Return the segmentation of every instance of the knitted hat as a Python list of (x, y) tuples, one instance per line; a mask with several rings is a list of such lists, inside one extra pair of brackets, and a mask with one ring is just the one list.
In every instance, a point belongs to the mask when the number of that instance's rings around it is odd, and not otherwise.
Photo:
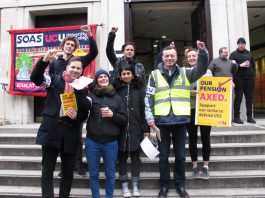
[(168, 46), (173, 42), (175, 41), (171, 39), (164, 39), (164, 41), (163, 39), (161, 43), (162, 47), (163, 48), (164, 48)]
[(97, 71), (95, 75), (95, 82), (97, 85), (98, 77), (102, 74), (106, 74), (108, 77), (109, 79), (109, 73), (105, 70), (101, 69)]
[(246, 42), (244, 38), (242, 37), (241, 37), (237, 40), (237, 44), (241, 43), (246, 44)]

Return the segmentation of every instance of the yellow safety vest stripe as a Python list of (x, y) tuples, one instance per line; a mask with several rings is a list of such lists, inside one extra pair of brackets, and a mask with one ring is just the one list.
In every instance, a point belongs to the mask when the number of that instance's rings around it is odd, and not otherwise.
[(155, 90), (154, 103), (155, 101), (154, 110), (154, 115), (160, 115), (165, 116), (169, 114), (170, 110), (170, 108), (172, 108), (174, 115), (190, 115), (190, 83), (186, 76), (186, 69), (184, 68), (180, 68), (180, 74), (176, 80), (175, 78), (175, 80), (172, 87), (171, 88), (158, 69), (153, 71), (152, 74), (155, 84), (156, 88)]

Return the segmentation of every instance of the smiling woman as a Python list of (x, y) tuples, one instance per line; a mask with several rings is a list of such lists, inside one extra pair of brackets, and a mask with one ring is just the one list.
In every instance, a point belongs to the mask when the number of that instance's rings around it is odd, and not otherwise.
[(92, 193), (92, 197), (100, 197), (99, 186), (99, 173), (100, 159), (102, 156), (104, 161), (105, 167), (106, 183), (105, 187), (106, 195), (105, 197), (113, 197), (113, 193), (115, 186), (115, 169), (117, 157), (118, 149), (118, 138), (126, 124), (126, 118), (125, 107), (123, 102), (119, 95), (117, 95), (115, 90), (111, 84), (109, 84), (109, 73), (105, 70), (97, 70), (95, 77), (95, 82), (96, 86), (90, 95), (92, 102), (92, 108), (90, 111), (90, 115), (87, 122), (87, 128), (86, 143), (86, 155), (88, 164), (89, 174), (90, 175), (89, 180), (90, 188)]

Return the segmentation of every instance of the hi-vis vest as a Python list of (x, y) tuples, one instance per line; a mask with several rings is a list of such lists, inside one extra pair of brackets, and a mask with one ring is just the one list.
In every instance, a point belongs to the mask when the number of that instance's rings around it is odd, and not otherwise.
[(172, 87), (170, 87), (168, 83), (164, 78), (161, 73), (158, 69), (152, 71), (152, 76), (155, 82), (156, 90), (155, 88), (154, 103), (154, 115), (159, 116), (167, 116), (169, 113), (171, 108), (172, 108), (174, 115), (178, 116), (185, 115), (189, 116), (190, 114), (190, 83), (186, 76), (186, 68), (180, 68), (180, 74), (176, 80), (175, 78), (175, 80)]

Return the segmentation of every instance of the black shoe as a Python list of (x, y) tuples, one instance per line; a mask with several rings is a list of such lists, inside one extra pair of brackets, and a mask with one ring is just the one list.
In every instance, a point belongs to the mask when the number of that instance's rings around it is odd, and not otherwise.
[(256, 122), (252, 117), (248, 117), (250, 118), (247, 118), (247, 122), (250, 123), (256, 124)]
[(169, 189), (165, 187), (161, 187), (160, 190), (159, 195), (158, 193), (158, 198), (166, 198), (167, 196), (168, 190)]
[(234, 117), (233, 122), (239, 124), (243, 124), (244, 122), (239, 118), (235, 118)]
[(84, 176), (82, 177), (86, 176), (86, 173), (83, 167), (84, 166), (80, 166), (77, 170), (77, 174), (80, 176)]
[(176, 192), (178, 193), (181, 198), (190, 198), (190, 197), (185, 188), (186, 187), (181, 186), (177, 186), (176, 188)]
[(58, 174), (58, 177), (61, 178), (62, 176), (62, 174), (61, 170)]

